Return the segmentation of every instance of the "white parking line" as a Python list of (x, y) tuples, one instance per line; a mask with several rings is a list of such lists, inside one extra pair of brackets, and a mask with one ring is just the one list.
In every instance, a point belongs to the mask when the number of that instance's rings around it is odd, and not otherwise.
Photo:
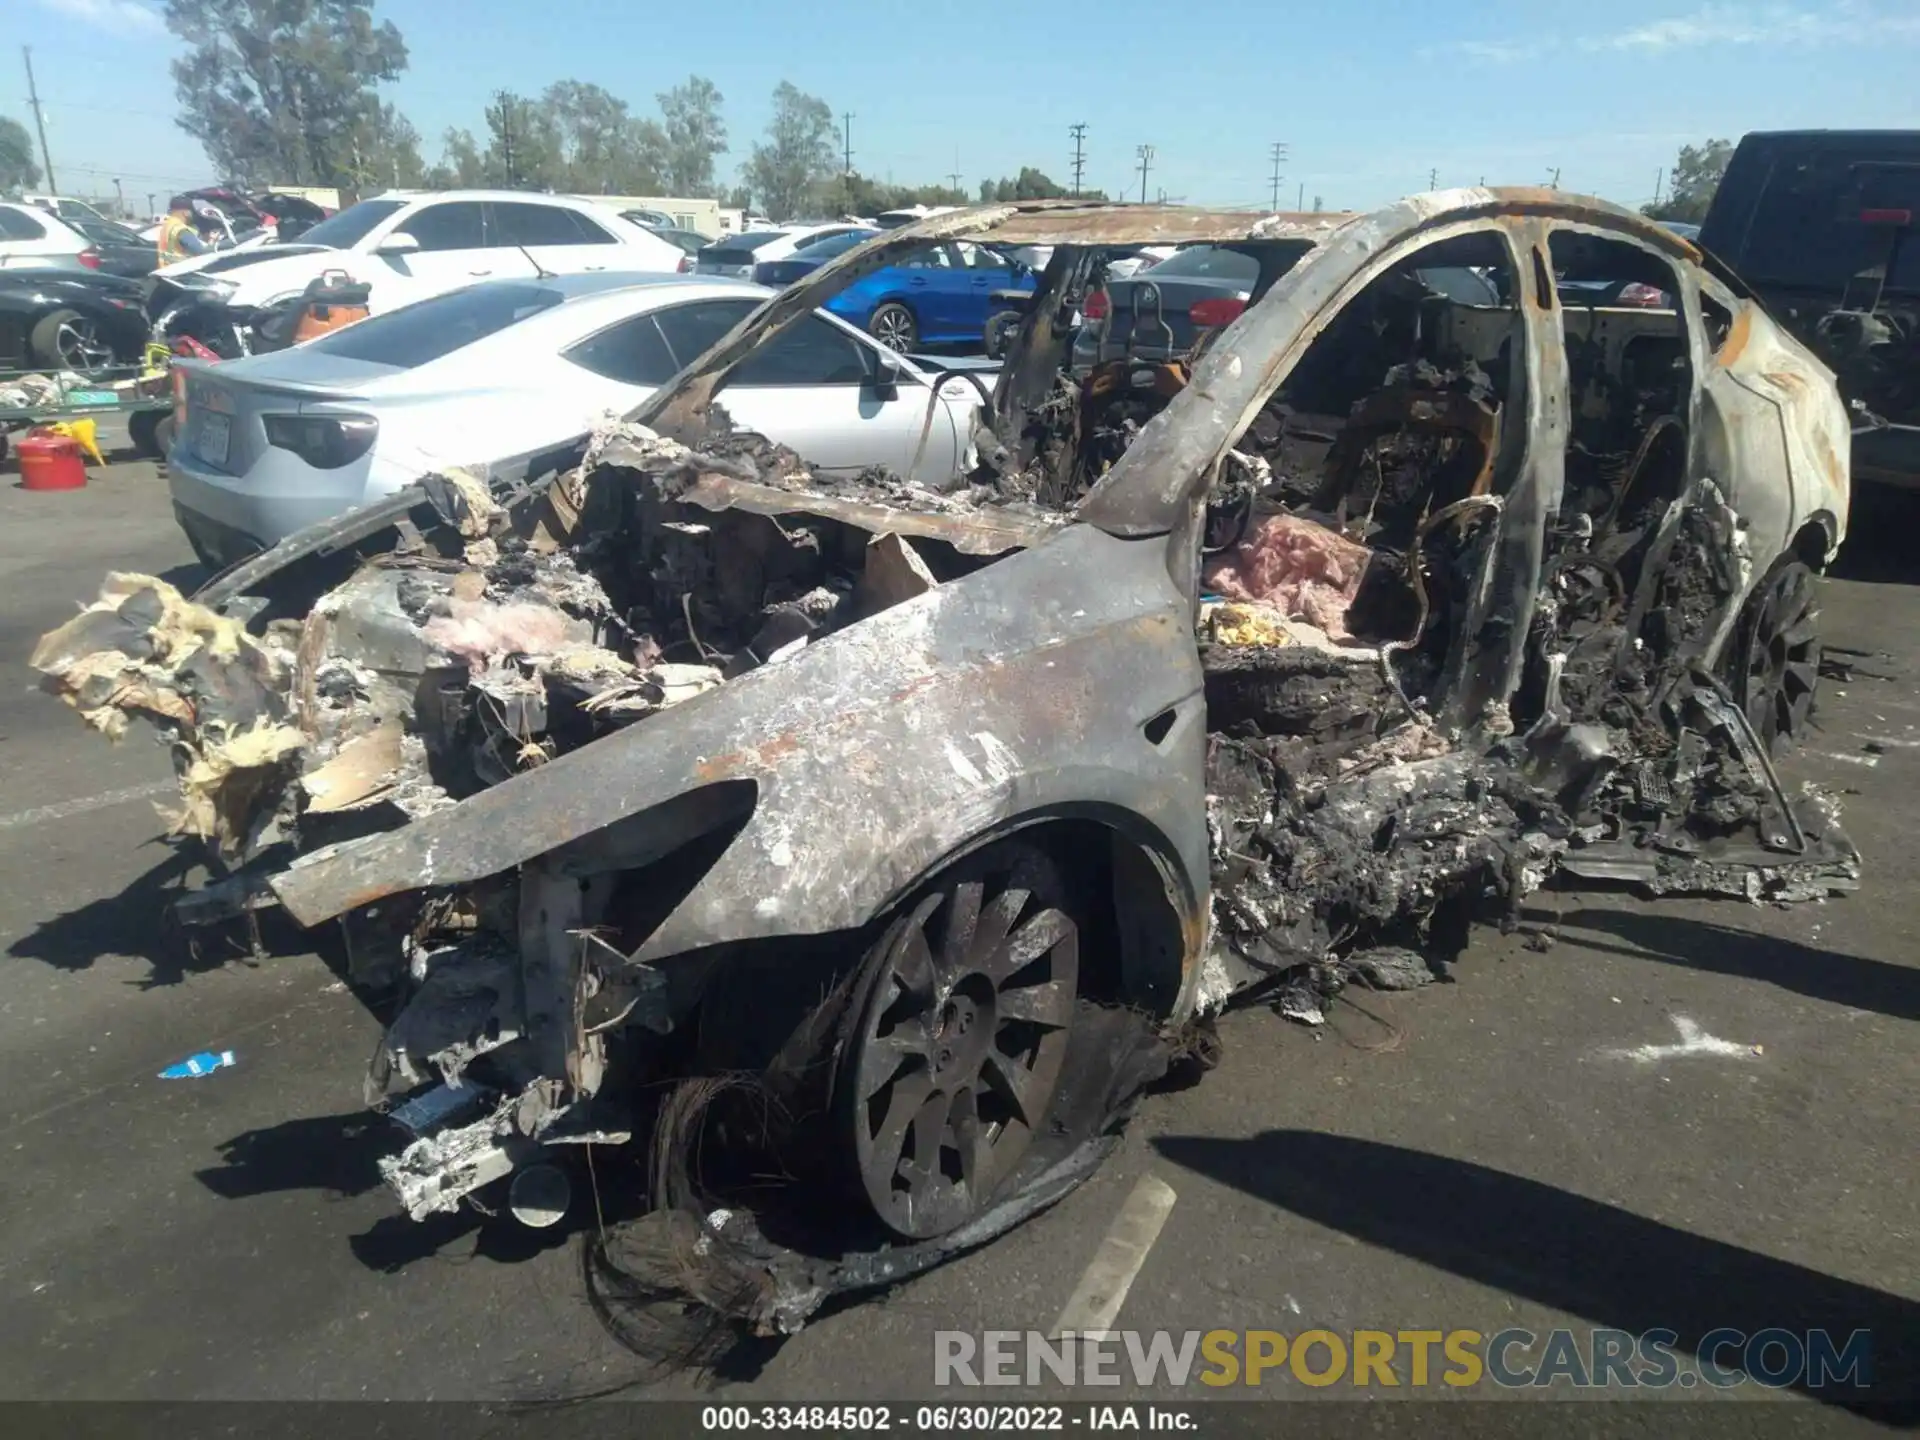
[(56, 821), (142, 799), (150, 798), (175, 790), (178, 785), (173, 781), (160, 781), (38, 807), (0, 816), (0, 831)]
[(1162, 1228), (1177, 1196), (1170, 1186), (1151, 1174), (1140, 1179), (1120, 1210), (1050, 1333), (1057, 1339), (1068, 1335), (1101, 1336), (1108, 1332), (1123, 1305), (1131, 1285)]

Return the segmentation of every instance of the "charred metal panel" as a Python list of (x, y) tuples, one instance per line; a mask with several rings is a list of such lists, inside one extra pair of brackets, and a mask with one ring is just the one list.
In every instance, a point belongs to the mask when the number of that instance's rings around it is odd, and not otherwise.
[(677, 707), (669, 723), (635, 725), (390, 834), (308, 856), (275, 880), (276, 893), (304, 925), (402, 891), (464, 883), (503, 872), (699, 787), (748, 778), (760, 788), (756, 810), (720, 861), (637, 954), (641, 961), (723, 941), (858, 927), (949, 852), (1023, 816), (1065, 812), (1128, 817), (1178, 877), (1184, 914), (1205, 908), (1202, 727), (1178, 725), (1155, 745), (1143, 731), (1150, 719), (1197, 696), (1201, 680), (1188, 622), (1189, 601), (1168, 582), (1161, 546), (1124, 544), (1087, 527), (1071, 527), (1046, 545), (939, 588)]

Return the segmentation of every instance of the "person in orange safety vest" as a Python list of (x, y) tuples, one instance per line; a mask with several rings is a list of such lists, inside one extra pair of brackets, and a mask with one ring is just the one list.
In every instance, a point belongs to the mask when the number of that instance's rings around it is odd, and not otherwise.
[(160, 267), (190, 256), (205, 253), (207, 247), (195, 228), (191, 203), (185, 196), (175, 196), (170, 200), (169, 212), (162, 222), (157, 241), (157, 262)]

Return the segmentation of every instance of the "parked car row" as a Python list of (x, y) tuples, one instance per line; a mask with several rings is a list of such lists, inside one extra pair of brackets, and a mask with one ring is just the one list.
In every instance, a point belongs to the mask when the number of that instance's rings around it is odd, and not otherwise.
[(676, 272), (685, 254), (679, 246), (601, 206), (565, 197), (506, 191), (392, 192), (353, 205), (315, 226), (292, 245), (275, 244), (249, 251), (194, 257), (155, 273), (147, 303), (148, 318), (162, 335), (188, 335), (225, 359), (252, 353), (263, 339), (271, 346), (286, 343), (284, 318), (315, 280), (336, 273), (370, 286), (369, 308), (375, 314), (484, 280), (605, 272)]

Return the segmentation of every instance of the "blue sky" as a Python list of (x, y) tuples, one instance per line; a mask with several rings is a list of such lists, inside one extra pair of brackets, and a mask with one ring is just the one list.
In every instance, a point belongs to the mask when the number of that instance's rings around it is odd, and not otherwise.
[[(595, 82), (651, 112), (655, 93), (699, 72), (721, 88), (734, 149), (722, 166), (728, 180), (767, 119), (770, 91), (783, 78), (853, 114), (855, 165), (870, 175), (928, 182), (957, 169), (967, 185), (1032, 164), (1065, 181), (1074, 121), (1087, 123), (1087, 185), (1138, 194), (1135, 147), (1155, 146), (1150, 188), (1193, 203), (1266, 204), (1271, 142), (1287, 141), (1282, 203), (1321, 195), (1329, 208), (1363, 208), (1438, 183), (1544, 183), (1558, 167), (1563, 187), (1637, 205), (1683, 142), (1765, 128), (1920, 127), (1920, 0), (1755, 0), (1739, 5), (1678, 0), (1481, 0), (1359, 0), (1307, 5), (1248, 0), (1104, 0), (1098, 7), (746, 0), (717, 4), (609, 5), (570, 0), (379, 0), (374, 13), (397, 23), (411, 48), (411, 69), (387, 94), (421, 130), (430, 162), (448, 125), (479, 129), (484, 96), (497, 87), (533, 92), (562, 77)], [(148, 0), (6, 0), (8, 38), (31, 46), (61, 189), (110, 195), (117, 174), (131, 199), (214, 178), (196, 143), (177, 129), (167, 61), (178, 48)], [(31, 122), (17, 51), (0, 54), (0, 112)]]

